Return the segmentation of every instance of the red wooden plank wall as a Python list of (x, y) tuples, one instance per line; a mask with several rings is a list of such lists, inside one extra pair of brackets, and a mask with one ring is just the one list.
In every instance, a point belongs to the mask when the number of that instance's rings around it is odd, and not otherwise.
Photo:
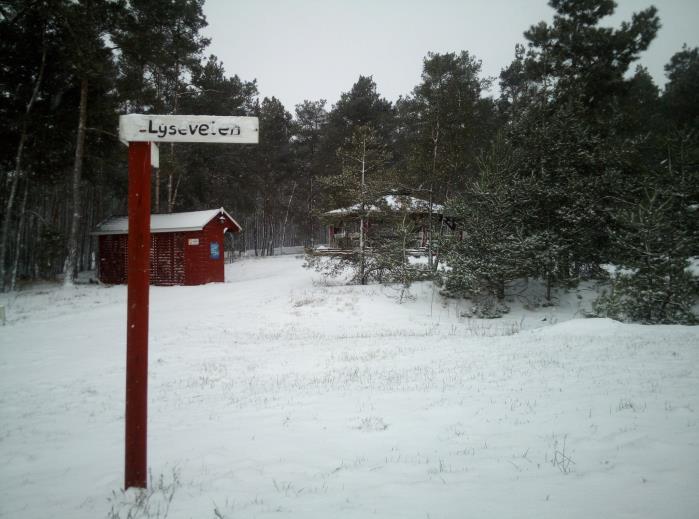
[[(215, 218), (201, 231), (178, 233), (151, 233), (150, 267), (151, 285), (195, 285), (224, 281), (224, 225)], [(101, 235), (99, 239), (99, 280), (106, 284), (125, 284), (127, 269), (127, 235)], [(218, 259), (212, 258), (212, 243), (218, 243)]]
[[(185, 233), (185, 285), (197, 285), (212, 282), (224, 282), (224, 230), (225, 226), (216, 219), (206, 225), (202, 231), (198, 232)], [(219, 258), (214, 260), (211, 256), (211, 246), (212, 242), (218, 243)], [(198, 239), (198, 245), (190, 245), (190, 239)]]

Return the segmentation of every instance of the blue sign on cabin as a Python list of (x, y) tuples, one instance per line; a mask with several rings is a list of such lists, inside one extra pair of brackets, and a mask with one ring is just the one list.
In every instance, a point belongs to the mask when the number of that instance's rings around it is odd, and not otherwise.
[(210, 245), (210, 258), (214, 260), (218, 260), (220, 257), (220, 250), (219, 243), (217, 242), (211, 242)]

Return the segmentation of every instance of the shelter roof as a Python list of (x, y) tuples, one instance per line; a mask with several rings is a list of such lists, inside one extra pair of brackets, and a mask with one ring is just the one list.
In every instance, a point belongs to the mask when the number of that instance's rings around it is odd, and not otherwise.
[[(365, 208), (367, 212), (383, 212), (387, 210), (396, 212), (406, 210), (410, 213), (423, 214), (429, 213), (429, 201), (410, 196), (390, 195), (386, 195), (381, 198), (374, 204)], [(361, 209), (361, 204), (356, 204), (348, 207), (331, 210), (323, 214), (326, 216), (343, 216), (356, 215)], [(441, 204), (432, 203), (432, 210), (433, 214), (442, 214), (444, 208)]]

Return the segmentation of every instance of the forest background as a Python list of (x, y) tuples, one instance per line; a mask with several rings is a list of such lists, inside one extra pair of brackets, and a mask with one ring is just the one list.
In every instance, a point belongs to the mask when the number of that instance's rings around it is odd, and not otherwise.
[[(661, 92), (646, 69), (633, 65), (655, 37), (661, 23), (657, 10), (650, 6), (613, 30), (600, 23), (616, 8), (612, 0), (550, 0), (554, 22), (531, 25), (498, 78), (483, 77), (479, 59), (466, 50), (426, 55), (419, 84), (394, 103), (383, 98), (371, 76), (360, 76), (332, 107), (321, 98), (285, 108), (276, 97), (259, 99), (257, 82), (229, 74), (216, 56), (207, 54), (203, 0), (79, 0), (19, 0), (0, 3), (0, 189), (0, 286), (6, 291), (25, 281), (63, 277), (69, 285), (79, 271), (94, 268), (96, 240), (89, 234), (106, 216), (126, 214), (127, 153), (115, 134), (120, 113), (247, 115), (260, 117), (260, 145), (162, 145), (159, 168), (153, 177), (153, 211), (162, 213), (224, 207), (243, 225), (244, 233), (228, 246), (266, 256), (282, 245), (317, 245), (325, 240), (322, 212), (356, 203), (359, 196), (386, 194), (409, 195), (446, 205), (450, 214), (461, 222), (464, 240), (435, 239), (435, 245), (451, 269), (438, 279), (447, 294), (472, 296), (486, 315), (502, 314), (502, 303), (518, 279), (539, 279), (546, 287), (546, 302), (551, 303), (554, 289), (605, 276), (602, 264), (620, 267), (609, 292), (598, 300), (598, 313), (645, 322), (696, 322), (692, 309), (697, 293), (697, 279), (688, 268), (692, 257), (699, 256), (699, 49), (684, 46), (666, 64), (667, 83)], [(372, 167), (366, 186), (359, 189), (358, 151)], [(487, 93), (496, 80), (500, 85), (497, 99)]]

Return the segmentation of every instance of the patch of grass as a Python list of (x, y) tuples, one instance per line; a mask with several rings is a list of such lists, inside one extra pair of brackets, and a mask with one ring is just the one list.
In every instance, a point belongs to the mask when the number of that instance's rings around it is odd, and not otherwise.
[(149, 480), (147, 489), (134, 489), (114, 491), (109, 499), (110, 509), (106, 519), (167, 519), (175, 493), (180, 486), (179, 471), (173, 468), (171, 478), (166, 479), (162, 473), (156, 480), (149, 471)]
[(567, 450), (567, 433), (563, 438), (562, 443), (554, 434), (553, 439), (553, 456), (550, 461), (551, 465), (559, 469), (561, 473), (568, 474), (573, 471), (575, 462), (572, 458), (569, 450)]

